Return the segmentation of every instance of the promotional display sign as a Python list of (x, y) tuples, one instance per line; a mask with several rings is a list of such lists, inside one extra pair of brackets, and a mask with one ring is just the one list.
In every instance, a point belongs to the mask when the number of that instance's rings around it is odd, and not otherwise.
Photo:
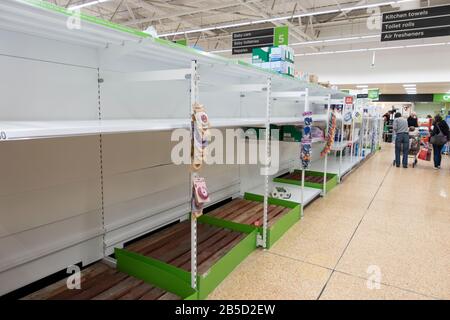
[(381, 41), (391, 41), (415, 39), (446, 36), (450, 36), (450, 25), (449, 21), (450, 17), (450, 5), (446, 5), (412, 10), (386, 13), (383, 14), (382, 23)]
[(309, 167), (311, 159), (311, 152), (312, 138), (311, 134), (312, 118), (312, 112), (305, 112), (303, 113), (304, 121), (304, 126), (302, 139), (301, 143), (301, 147), (300, 158), (302, 163), (302, 167), (303, 169), (307, 169)]
[(433, 102), (450, 102), (450, 93), (446, 93), (448, 94), (434, 94), (433, 97)]
[(353, 100), (354, 101), (352, 96), (349, 96), (345, 97), (345, 101), (344, 99), (345, 104), (353, 104)]
[(353, 116), (353, 104), (344, 104), (343, 113), (343, 117), (344, 125), (351, 125)]
[(253, 48), (258, 48), (275, 46), (288, 45), (288, 27), (286, 26), (279, 27), (266, 29), (253, 30), (233, 33), (232, 38), (232, 55), (252, 53)]

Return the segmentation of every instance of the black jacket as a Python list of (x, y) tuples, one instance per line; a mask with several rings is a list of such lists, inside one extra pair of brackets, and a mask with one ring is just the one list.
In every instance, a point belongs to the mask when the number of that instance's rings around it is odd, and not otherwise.
[(439, 133), (439, 132), (438, 125), (443, 134), (449, 138), (450, 138), (450, 129), (448, 125), (445, 120), (443, 120), (438, 123), (439, 124), (434, 123), (433, 129), (431, 132), (431, 136), (438, 135)]
[(410, 118), (409, 116), (407, 120), (408, 122), (408, 127), (419, 127), (418, 123), (418, 119), (416, 118), (414, 118), (410, 116)]

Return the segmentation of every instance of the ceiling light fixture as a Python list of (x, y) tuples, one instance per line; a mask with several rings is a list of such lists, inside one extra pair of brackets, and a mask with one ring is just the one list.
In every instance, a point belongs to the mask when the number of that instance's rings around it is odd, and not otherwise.
[(403, 84), (403, 87), (407, 88), (408, 87), (416, 87), (416, 84)]
[(348, 12), (354, 10), (356, 10), (383, 6), (406, 2), (414, 1), (416, 0), (399, 0), (395, 1), (383, 2), (381, 3), (364, 5), (345, 8), (333, 9), (328, 10), (305, 13), (294, 15), (284, 16), (265, 19), (245, 22), (240, 23), (220, 25), (212, 27), (208, 27), (199, 29), (194, 29), (183, 31), (173, 32), (159, 35), (162, 37), (166, 37), (200, 32), (231, 28), (241, 26), (253, 25), (258, 24), (283, 20), (287, 20), (297, 18), (315, 16), (333, 13)]
[[(362, 52), (367, 51), (365, 52), (384, 50), (402, 49), (413, 48), (417, 47), (417, 45), (407, 45), (405, 46), (381, 47), (374, 48), (356, 49), (347, 50), (335, 51), (331, 51), (317, 52), (309, 53), (295, 54), (295, 56), (308, 56), (319, 55), (330, 54), (347, 53)], [(446, 45), (450, 45), (450, 43), (439, 43), (435, 44), (424, 44), (420, 46), (422, 47), (426, 47), (440, 45), (438, 46)]]
[(368, 85), (358, 85), (355, 87), (360, 88), (368, 88)]
[(68, 10), (73, 11), (73, 10), (77, 10), (82, 8), (90, 6), (95, 5), (106, 2), (110, 1), (112, 0), (97, 0), (95, 1), (87, 2), (79, 5), (75, 5), (68, 8)]

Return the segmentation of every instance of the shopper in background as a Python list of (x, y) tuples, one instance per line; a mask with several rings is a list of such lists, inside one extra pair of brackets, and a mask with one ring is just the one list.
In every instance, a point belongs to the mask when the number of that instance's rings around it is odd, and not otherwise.
[(408, 123), (406, 119), (402, 117), (401, 113), (397, 112), (394, 117), (395, 118), (393, 124), (393, 130), (396, 136), (395, 143), (395, 161), (396, 167), (400, 167), (400, 156), (401, 152), (403, 153), (402, 164), (405, 169), (408, 165), (409, 140), (409, 130)]
[(442, 151), (444, 146), (450, 139), (450, 130), (448, 125), (444, 119), (440, 115), (436, 115), (434, 119), (433, 128), (431, 132), (431, 137), (430, 141), (433, 145), (434, 161), (434, 169), (440, 169), (442, 156)]
[(415, 127), (415, 128), (419, 127), (418, 122), (417, 114), (415, 112), (411, 112), (411, 113), (407, 120), (409, 128), (410, 127)]

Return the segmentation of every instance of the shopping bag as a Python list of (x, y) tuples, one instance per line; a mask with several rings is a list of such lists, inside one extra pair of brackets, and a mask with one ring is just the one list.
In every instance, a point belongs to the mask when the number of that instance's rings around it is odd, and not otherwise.
[(427, 160), (425, 161), (430, 161), (431, 159), (432, 150), (429, 148), (428, 149), (427, 156)]
[(422, 160), (426, 161), (430, 161), (431, 157), (431, 153), (430, 152), (430, 157), (428, 156), (429, 152), (428, 153), (429, 149), (427, 148), (422, 148), (419, 153), (418, 156), (419, 159)]

